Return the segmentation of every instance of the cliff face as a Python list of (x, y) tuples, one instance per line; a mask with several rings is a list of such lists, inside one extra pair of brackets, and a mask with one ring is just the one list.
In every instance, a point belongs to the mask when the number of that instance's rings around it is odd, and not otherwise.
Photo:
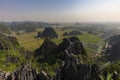
[(13, 48), (17, 47), (19, 44), (16, 38), (14, 37), (4, 36), (6, 35), (0, 34), (0, 50)]
[(70, 37), (72, 38), (67, 38), (63, 40), (63, 41), (59, 46), (59, 50), (60, 48), (63, 52), (64, 50), (65, 55), (65, 59), (63, 60), (59, 69), (57, 70), (56, 75), (54, 78), (54, 80), (99, 80), (99, 75), (98, 77), (99, 72), (98, 67), (96, 64), (87, 65), (87, 64), (80, 63), (79, 58), (78, 56), (81, 55), (87, 55), (84, 48), (82, 44), (77, 37)]
[[(56, 44), (54, 48), (53, 46), (52, 48), (53, 44), (54, 43), (50, 44), (51, 42), (47, 40), (46, 39), (41, 47), (40, 47), (38, 52), (44, 51), (40, 54), (43, 55), (41, 54), (45, 52), (46, 49), (46, 53), (48, 51), (49, 53), (50, 54), (46, 55), (45, 59), (47, 59), (48, 55), (59, 55), (62, 53), (63, 53), (63, 55), (62, 60), (61, 57), (56, 57), (61, 59), (62, 63), (59, 64), (61, 64), (58, 69), (56, 73), (56, 77), (55, 75), (53, 80), (99, 80), (99, 75), (98, 77), (99, 72), (98, 67), (96, 64), (93, 64), (89, 65), (80, 63), (79, 58), (78, 56), (81, 55), (87, 55), (82, 43), (77, 37), (71, 37), (69, 38), (64, 38), (62, 42), (57, 46)], [(52, 54), (52, 52), (56, 52), (54, 53)], [(49, 52), (49, 50), (50, 50), (52, 51)], [(55, 56), (51, 56), (53, 57)], [(49, 60), (51, 60), (50, 58)]]
[(64, 42), (62, 42), (58, 45), (55, 44), (55, 43), (48, 39), (45, 39), (42, 45), (43, 46), (39, 46), (41, 47), (37, 49), (36, 48), (35, 55), (39, 55), (37, 56), (42, 55), (46, 55), (52, 52), (54, 52), (58, 54), (61, 52), (65, 52), (69, 54), (73, 54), (76, 55), (81, 54), (86, 55), (86, 53), (82, 43), (81, 42), (77, 37), (71, 37), (69, 38), (64, 38), (63, 41)]
[(36, 49), (35, 53), (35, 57), (42, 55), (42, 56), (46, 56), (47, 55), (58, 46), (53, 42), (48, 39), (45, 39), (43, 43), (40, 48)]
[(106, 43), (104, 51), (104, 55), (105, 54), (110, 56), (107, 56), (107, 59), (111, 61), (120, 59), (120, 35), (113, 35), (115, 36), (111, 36)]
[(68, 53), (68, 54), (72, 54), (76, 55), (81, 54), (86, 54), (85, 50), (82, 43), (81, 42), (77, 37), (71, 37), (69, 38), (64, 38), (62, 43), (59, 44), (58, 48), (60, 51), (64, 51)]
[[(57, 45), (50, 41), (51, 40), (46, 39), (43, 44), (38, 50), (39, 54), (38, 52), (37, 56), (43, 55), (44, 57), (41, 59), (47, 60), (48, 57), (50, 55), (52, 55), (52, 58), (49, 58), (48, 60), (52, 60), (54, 57), (58, 58), (53, 61), (56, 61), (58, 59), (61, 59), (60, 64), (59, 62), (59, 67), (57, 69), (54, 77), (52, 78), (49, 74), (42, 70), (41, 71), (39, 74), (36, 70), (37, 69), (32, 68), (30, 64), (23, 65), (15, 71), (11, 73), (9, 73), (1, 74), (0, 77), (2, 80), (101, 80), (99, 76), (101, 74), (99, 68), (96, 64), (89, 64), (81, 63), (80, 58), (79, 60), (79, 55), (87, 55), (83, 46), (80, 40), (76, 37), (69, 37), (71, 38), (66, 38), (58, 45)], [(62, 59), (62, 58), (57, 56), (61, 54), (62, 51), (64, 59)], [(115, 75), (113, 79), (116, 80), (118, 80), (117, 76)], [(105, 76), (106, 74), (101, 73)], [(54, 52), (56, 53), (51, 53)], [(45, 62), (47, 63), (46, 60)]]
[(54, 80), (100, 80), (99, 75), (99, 71), (97, 65), (93, 64), (95, 65), (78, 64), (77, 65), (71, 62), (72, 63), (67, 63), (59, 69), (58, 70), (55, 77), (54, 76)]
[(58, 45), (57, 45), (53, 42), (48, 39), (45, 39), (45, 40), (40, 48), (36, 49), (35, 54), (34, 53), (35, 57), (43, 56), (44, 58), (45, 56), (44, 61), (45, 59), (48, 63), (49, 61), (46, 60), (50, 60), (52, 64), (53, 63), (58, 59), (63, 60), (71, 59), (70, 58), (75, 60), (77, 62), (79, 61), (77, 60), (79, 55), (85, 55), (86, 56), (87, 55), (82, 43), (81, 42), (77, 37), (71, 37), (69, 38), (64, 38), (62, 42)]

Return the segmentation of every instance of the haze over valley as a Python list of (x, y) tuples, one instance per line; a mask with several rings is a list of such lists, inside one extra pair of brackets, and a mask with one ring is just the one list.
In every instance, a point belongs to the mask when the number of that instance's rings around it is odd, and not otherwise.
[(0, 80), (120, 80), (120, 17), (120, 8), (119, 10), (120, 4), (120, 0), (0, 0)]

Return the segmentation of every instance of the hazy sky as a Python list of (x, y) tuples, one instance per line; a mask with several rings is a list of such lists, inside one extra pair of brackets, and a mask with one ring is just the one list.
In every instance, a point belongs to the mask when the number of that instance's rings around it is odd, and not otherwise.
[(120, 22), (120, 0), (0, 0), (0, 21), (26, 21), (24, 20), (31, 21), (39, 21), (56, 22)]

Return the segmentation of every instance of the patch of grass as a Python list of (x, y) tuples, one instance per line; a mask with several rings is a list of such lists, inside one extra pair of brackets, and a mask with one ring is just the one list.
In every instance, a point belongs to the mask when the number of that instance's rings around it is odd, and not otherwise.
[[(6, 50), (0, 50), (0, 70), (5, 71), (11, 71), (15, 70), (18, 66), (21, 66), (19, 65), (23, 62), (25, 62), (25, 59), (21, 53), (18, 52), (20, 51), (14, 50), (8, 50), (10, 51)], [(9, 57), (13, 57), (17, 58), (15, 57), (19, 58), (19, 59), (18, 63), (12, 63), (11, 61), (7, 60), (8, 55)]]
[(22, 34), (17, 36), (16, 36), (18, 40), (18, 42), (19, 42), (21, 47), (24, 47), (25, 50), (28, 50), (33, 51), (39, 47), (41, 47), (39, 46), (43, 43), (44, 39), (39, 39), (35, 38), (37, 34), (37, 32), (33, 32), (31, 33)]
[(94, 43), (97, 44), (99, 42), (103, 42), (103, 39), (96, 35), (91, 34), (83, 33), (83, 35), (77, 36), (80, 40), (86, 42), (90, 43)]

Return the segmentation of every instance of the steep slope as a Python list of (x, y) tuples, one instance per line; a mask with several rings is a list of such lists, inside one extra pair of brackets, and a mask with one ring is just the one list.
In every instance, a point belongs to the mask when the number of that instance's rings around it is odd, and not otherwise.
[(11, 37), (3, 35), (4, 34), (0, 34), (0, 50), (4, 49), (8, 49), (17, 47), (19, 44), (16, 38), (15, 37)]
[(50, 27), (47, 28), (46, 27), (42, 33), (38, 32), (38, 36), (36, 37), (45, 38), (50, 38), (50, 39), (54, 38), (58, 38), (58, 35), (54, 29)]
[(35, 54), (36, 57), (41, 55), (44, 56), (48, 55), (49, 53), (57, 47), (57, 45), (53, 42), (48, 39), (45, 39), (43, 43), (40, 47), (41, 48), (36, 49)]
[(112, 36), (109, 38), (108, 39), (106, 42), (105, 49), (104, 48), (104, 53), (106, 56), (108, 60), (113, 60), (111, 61), (115, 60), (119, 60), (120, 58), (120, 35), (116, 35)]
[(10, 71), (15, 70), (17, 66), (18, 66), (23, 62), (21, 61), (25, 60), (23, 56), (23, 54), (21, 54), (19, 44), (16, 38), (14, 37), (4, 36), (6, 35), (0, 34), (0, 67), (1, 71)]
[(10, 29), (7, 29), (9, 28), (5, 26), (0, 24), (0, 33), (5, 33), (9, 34), (10, 33)]

